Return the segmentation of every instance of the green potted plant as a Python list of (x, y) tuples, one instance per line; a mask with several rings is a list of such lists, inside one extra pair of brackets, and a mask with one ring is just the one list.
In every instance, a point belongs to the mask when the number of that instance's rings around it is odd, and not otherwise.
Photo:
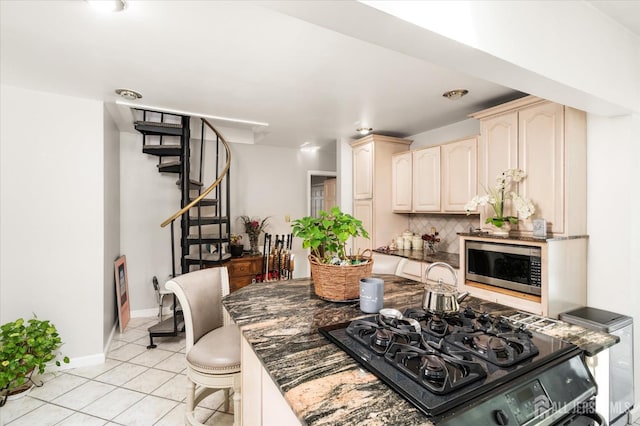
[(346, 253), (346, 243), (350, 237), (360, 237), (369, 238), (368, 233), (364, 228), (361, 221), (350, 215), (341, 211), (339, 207), (333, 207), (330, 212), (320, 211), (318, 217), (308, 216), (292, 221), (292, 234), (302, 239), (302, 247), (311, 249), (309, 260), (316, 294), (321, 298), (332, 301), (344, 301), (357, 299), (359, 295), (359, 279), (371, 274), (373, 260), (370, 254), (360, 253), (351, 256)]
[(231, 234), (230, 237), (230, 252), (233, 257), (241, 257), (243, 252), (244, 247), (242, 243), (241, 244), (242, 237), (241, 235), (235, 234)]
[[(56, 366), (60, 366), (58, 349), (63, 344), (55, 326), (47, 320), (40, 320), (35, 317), (26, 321), (21, 318), (0, 326), (0, 406), (4, 405), (8, 396), (14, 394), (28, 390), (34, 373), (40, 374), (44, 373), (48, 363), (55, 361)], [(69, 358), (65, 356), (61, 359), (65, 363), (69, 363)]]

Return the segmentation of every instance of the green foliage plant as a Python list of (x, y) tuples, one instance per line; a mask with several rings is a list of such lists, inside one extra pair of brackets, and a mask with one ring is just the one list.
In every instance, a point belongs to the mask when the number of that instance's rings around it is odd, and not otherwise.
[(339, 207), (333, 207), (330, 212), (320, 211), (318, 217), (308, 216), (292, 221), (292, 231), (293, 235), (303, 240), (302, 248), (311, 248), (311, 254), (313, 255), (323, 263), (332, 263), (332, 259), (337, 258), (343, 261), (350, 260), (345, 251), (345, 247), (347, 240), (351, 237), (360, 237), (369, 238), (369, 235), (362, 225), (361, 221), (350, 215), (341, 211)]
[[(0, 395), (4, 398), (13, 389), (22, 385), (31, 378), (32, 373), (43, 374), (48, 363), (55, 361), (56, 366), (61, 366), (58, 350), (63, 343), (55, 326), (48, 321), (39, 320), (35, 317), (26, 321), (21, 318), (0, 326)], [(61, 359), (65, 363), (69, 363), (69, 358), (65, 356)]]

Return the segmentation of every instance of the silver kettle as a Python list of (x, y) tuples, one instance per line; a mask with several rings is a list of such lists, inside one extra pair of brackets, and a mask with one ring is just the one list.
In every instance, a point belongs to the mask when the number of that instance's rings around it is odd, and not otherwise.
[(450, 271), (454, 281), (453, 286), (445, 285), (441, 279), (438, 280), (438, 285), (425, 288), (422, 307), (427, 311), (438, 315), (456, 313), (459, 309), (459, 304), (469, 295), (468, 291), (458, 295), (457, 288), (457, 277), (454, 268), (449, 264), (442, 262), (434, 262), (429, 265), (425, 272), (425, 282), (429, 282), (429, 272), (435, 267), (442, 267)]

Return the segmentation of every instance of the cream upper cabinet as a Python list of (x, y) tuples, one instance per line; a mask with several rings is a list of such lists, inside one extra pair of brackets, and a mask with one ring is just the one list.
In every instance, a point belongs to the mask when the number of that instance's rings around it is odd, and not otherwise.
[[(481, 120), (481, 135), (479, 145), (479, 187), (482, 191), (495, 185), (495, 178), (506, 169), (520, 168), (528, 175), (518, 186), (517, 190), (520, 195), (530, 199), (537, 210), (532, 218), (518, 221), (518, 232), (528, 236), (532, 230), (532, 220), (536, 218), (546, 219), (548, 230), (552, 235), (563, 236), (586, 235), (586, 114), (581, 111), (532, 96), (528, 96), (472, 115)], [(481, 223), (493, 213), (486, 209), (481, 215)], [(507, 206), (506, 214), (516, 215), (512, 206)]]
[(441, 162), (442, 184), (441, 201), (443, 212), (464, 212), (466, 203), (477, 193), (477, 138), (473, 137), (455, 142), (442, 145), (440, 148), (441, 152)]
[(411, 151), (401, 153), (392, 155), (392, 210), (395, 212), (407, 212), (411, 211), (412, 205), (412, 160)]
[[(353, 216), (362, 221), (365, 228), (370, 236), (369, 240), (359, 238), (354, 241), (354, 253), (365, 248), (375, 248), (389, 244), (393, 238), (408, 228), (408, 217), (402, 214), (394, 213), (392, 205), (393, 199), (393, 173), (392, 159), (395, 154), (409, 151), (410, 140), (378, 135), (370, 135), (352, 142), (353, 156), (353, 195), (354, 199)], [(401, 168), (396, 169), (399, 173)]]
[(353, 199), (367, 199), (373, 197), (373, 172), (374, 150), (374, 143), (372, 142), (365, 143), (353, 148)]
[[(564, 106), (554, 103), (546, 102), (519, 111), (518, 130), (519, 143), (518, 162), (519, 168), (526, 172), (527, 176), (519, 185), (520, 195), (530, 199), (535, 203), (537, 217), (545, 218), (551, 225), (552, 233), (564, 234), (564, 196), (565, 186), (563, 173), (564, 163), (564, 133), (563, 129), (564, 115)], [(519, 222), (519, 230), (532, 232), (532, 220), (527, 220)]]
[(441, 209), (441, 180), (440, 157), (440, 147), (436, 146), (412, 151), (413, 168), (412, 183), (413, 212), (439, 212)]
[[(480, 127), (481, 133), (478, 144), (478, 192), (482, 193), (496, 185), (496, 178), (507, 169), (517, 168), (518, 162), (518, 112), (510, 112), (481, 120)], [(490, 206), (480, 207), (480, 224), (484, 227), (486, 218), (494, 216), (493, 210)], [(504, 214), (511, 216), (515, 215), (509, 199), (504, 208)]]

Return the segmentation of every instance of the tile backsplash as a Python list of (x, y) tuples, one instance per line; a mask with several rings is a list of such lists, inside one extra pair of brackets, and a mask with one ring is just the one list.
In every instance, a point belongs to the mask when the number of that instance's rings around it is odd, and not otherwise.
[(457, 233), (462, 232), (469, 232), (470, 228), (474, 229), (480, 226), (479, 219), (479, 215), (456, 215), (434, 214), (412, 214), (409, 218), (409, 230), (415, 234), (420, 235), (431, 232), (430, 231), (433, 226), (439, 234), (440, 242), (437, 247), (437, 251), (452, 253), (459, 253), (459, 238)]

